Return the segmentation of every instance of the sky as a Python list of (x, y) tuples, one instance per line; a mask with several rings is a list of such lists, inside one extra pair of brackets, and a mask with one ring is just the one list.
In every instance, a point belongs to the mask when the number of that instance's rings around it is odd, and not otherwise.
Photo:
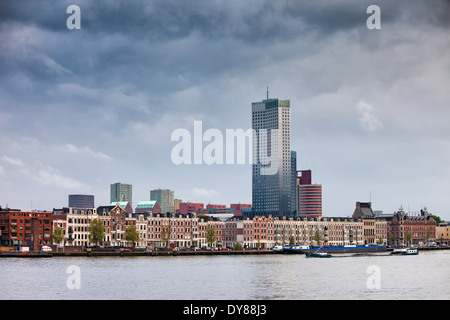
[[(194, 121), (201, 121), (203, 129), (251, 129), (251, 103), (265, 99), (267, 86), (271, 98), (289, 99), (291, 110), (291, 149), (297, 152), (297, 169), (312, 169), (313, 182), (323, 185), (323, 216), (351, 216), (357, 201), (371, 201), (374, 210), (391, 213), (400, 209), (417, 213), (421, 208), (450, 221), (450, 2), (437, 0), (427, 1), (407, 0), (391, 1), (209, 0), (85, 1), (2, 0), (0, 6), (0, 206), (27, 210), (48, 210), (68, 206), (68, 194), (94, 194), (96, 206), (109, 204), (110, 184), (118, 182), (133, 184), (133, 205), (149, 198), (151, 189), (164, 188), (174, 190), (175, 197), (184, 201), (220, 204), (251, 203), (251, 164), (175, 164), (170, 155), (177, 142), (171, 140), (172, 132), (181, 128), (193, 133)], [(73, 13), (65, 10), (72, 4), (80, 8), (80, 29), (68, 29), (67, 24)], [(380, 7), (380, 29), (369, 29), (367, 25), (373, 13), (366, 10), (371, 4)]]

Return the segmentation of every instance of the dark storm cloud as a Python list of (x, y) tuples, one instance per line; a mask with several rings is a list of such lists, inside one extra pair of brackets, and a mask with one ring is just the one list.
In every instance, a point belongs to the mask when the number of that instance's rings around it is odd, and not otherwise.
[[(392, 154), (434, 145), (443, 151), (448, 143), (438, 137), (448, 137), (448, 51), (449, 1), (382, 1), (212, 0), (96, 1), (78, 0), (56, 1), (22, 1), (2, 0), (0, 6), (0, 138), (6, 156), (0, 155), (0, 174), (6, 183), (19, 186), (8, 172), (15, 162), (28, 177), (35, 171), (47, 184), (106, 187), (120, 176), (147, 194), (149, 186), (156, 183), (186, 189), (199, 186), (184, 183), (195, 175), (216, 175), (221, 187), (207, 178), (197, 183), (223, 196), (230, 192), (226, 181), (237, 168), (199, 167), (172, 167), (170, 160), (170, 133), (177, 128), (192, 129), (193, 120), (204, 120), (204, 128), (249, 128), (251, 102), (264, 98), (267, 84), (273, 96), (291, 99), (293, 149), (297, 150), (301, 167), (309, 159), (319, 158), (316, 175), (332, 192), (326, 199), (344, 197), (332, 187), (334, 178), (341, 189), (342, 176), (346, 176), (349, 184), (360, 185), (363, 169), (369, 167), (379, 175), (370, 176), (371, 183), (387, 184), (379, 178), (383, 167), (397, 174), (402, 168)], [(367, 7), (372, 4), (380, 5), (382, 29), (374, 32), (366, 28)], [(66, 8), (73, 4), (81, 7), (81, 30), (68, 30)], [(437, 168), (449, 158), (444, 152), (433, 158), (433, 167)], [(237, 175), (247, 182), (251, 171), (245, 168)], [(249, 195), (250, 191), (236, 188), (237, 193)], [(352, 207), (355, 195), (348, 192)], [(170, 181), (169, 171), (178, 177)], [(412, 166), (410, 172), (419, 171), (417, 166)], [(419, 160), (430, 161), (423, 154)], [(432, 135), (437, 141), (425, 140)]]
[[(6, 30), (33, 26), (48, 32), (42, 43), (30, 41), (23, 44), (29, 55), (24, 56), (27, 52), (10, 51), (10, 57), (3, 57), (0, 67), (4, 72), (7, 67), (4, 62), (9, 59), (22, 59), (20, 65), (31, 76), (52, 81), (66, 81), (72, 77), (98, 84), (112, 85), (118, 81), (138, 82), (147, 80), (145, 75), (151, 72), (158, 75), (158, 80), (148, 86), (162, 90), (181, 72), (214, 76), (234, 68), (238, 69), (256, 61), (254, 52), (265, 50), (270, 54), (277, 51), (273, 46), (313, 34), (318, 41), (336, 32), (357, 28), (364, 31), (368, 1), (342, 1), (338, 3), (327, 1), (304, 2), (292, 1), (233, 0), (229, 1), (205, 0), (141, 1), (32, 1), (21, 5), (7, 0), (0, 3), (0, 20)], [(441, 10), (433, 10), (419, 2), (403, 2), (380, 1), (383, 25), (400, 19), (410, 24), (416, 23), (417, 9), (425, 13), (420, 17), (436, 24), (447, 23), (448, 2), (434, 2)], [(65, 26), (66, 8), (69, 4), (79, 4), (82, 14), (82, 30), (78, 33), (69, 32)], [(311, 38), (296, 50), (300, 53), (308, 49)], [(42, 52), (40, 56), (32, 55), (33, 51)], [(217, 61), (218, 54), (222, 54), (221, 60)], [(97, 77), (91, 76), (94, 70)]]
[(113, 1), (60, 1), (44, 0), (18, 3), (10, 0), (0, 2), (0, 21), (17, 21), (28, 24), (32, 24), (54, 31), (65, 32), (66, 8), (72, 4), (79, 5), (82, 11), (82, 23), (87, 32), (108, 34), (117, 33), (125, 34), (134, 40), (144, 38), (150, 41), (165, 41), (187, 37), (194, 32), (210, 40), (231, 37), (247, 41), (270, 41), (295, 37), (300, 33), (316, 28), (328, 33), (359, 26), (367, 19), (366, 10), (369, 5), (374, 4), (379, 5), (382, 10), (384, 23), (401, 20), (412, 24), (421, 18), (421, 23), (428, 22), (438, 25), (448, 25), (450, 18), (449, 1), (437, 0), (428, 2), (420, 1), (353, 1), (345, 0), (337, 2), (322, 0), (311, 2), (307, 1), (285, 0), (274, 1), (270, 0), (230, 0), (226, 1), (216, 0), (195, 0)]

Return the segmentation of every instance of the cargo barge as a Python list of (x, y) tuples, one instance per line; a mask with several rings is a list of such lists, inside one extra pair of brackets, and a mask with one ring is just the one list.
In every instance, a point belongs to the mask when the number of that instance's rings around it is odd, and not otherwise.
[(320, 248), (327, 252), (331, 254), (336, 253), (363, 253), (386, 252), (386, 246), (382, 245), (346, 245), (344, 246), (324, 246), (320, 247), (298, 246), (287, 246), (283, 247), (283, 253), (292, 254), (303, 254), (310, 253), (316, 251)]

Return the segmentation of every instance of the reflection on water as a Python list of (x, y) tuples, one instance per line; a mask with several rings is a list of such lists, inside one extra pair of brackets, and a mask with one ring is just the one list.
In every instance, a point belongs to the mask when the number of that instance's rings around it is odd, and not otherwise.
[[(152, 257), (58, 258), (40, 259), (4, 258), (0, 259), (0, 278), (2, 285), (0, 299), (171, 299), (192, 300), (215, 299), (223, 300), (242, 299), (254, 300), (301, 299), (450, 299), (450, 288), (447, 284), (450, 277), (448, 266), (450, 259), (450, 250), (437, 252), (422, 252), (417, 256), (354, 257), (335, 259), (321, 259), (307, 258), (303, 255), (223, 256)], [(369, 266), (376, 266), (379, 271), (379, 288), (371, 288), (368, 284), (368, 279), (374, 275), (367, 271)], [(79, 276), (80, 289), (69, 289), (68, 278)], [(78, 275), (66, 272), (71, 265), (79, 267)]]

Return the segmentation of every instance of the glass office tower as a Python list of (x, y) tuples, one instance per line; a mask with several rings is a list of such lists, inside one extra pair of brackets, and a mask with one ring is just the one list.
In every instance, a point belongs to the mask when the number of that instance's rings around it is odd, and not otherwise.
[(132, 207), (132, 185), (130, 184), (124, 184), (119, 182), (110, 185), (110, 203), (115, 202), (129, 202), (131, 207)]
[(252, 122), (253, 136), (252, 145), (253, 149), (252, 168), (252, 215), (291, 216), (296, 209), (291, 209), (291, 181), (292, 177), (291, 166), (290, 133), (290, 100), (273, 99), (269, 99), (252, 103)]
[(83, 208), (93, 208), (95, 207), (94, 202), (94, 195), (77, 194), (73, 194), (68, 196), (68, 207)]
[(161, 209), (161, 213), (165, 213), (169, 212), (171, 213), (175, 213), (174, 191), (167, 189), (156, 189), (150, 191), (150, 200), (153, 201), (157, 201)]

